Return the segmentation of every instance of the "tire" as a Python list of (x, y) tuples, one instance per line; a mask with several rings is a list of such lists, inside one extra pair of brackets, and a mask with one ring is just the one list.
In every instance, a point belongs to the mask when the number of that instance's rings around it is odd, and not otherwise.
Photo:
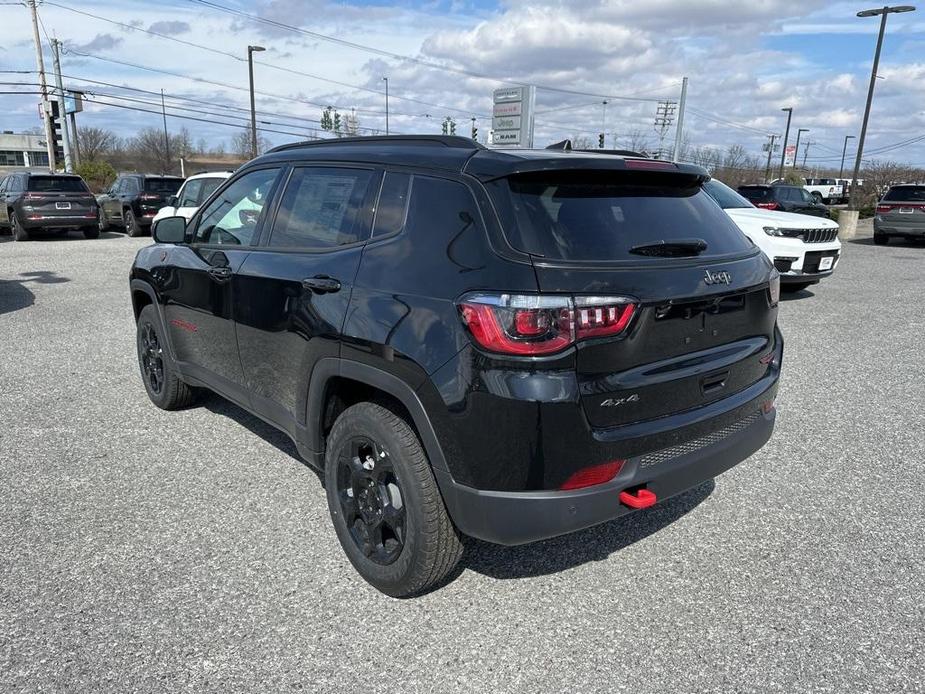
[(879, 245), (887, 245), (889, 241), (889, 236), (882, 234), (874, 233), (873, 238), (874, 244)]
[(824, 200), (822, 194), (816, 191), (815, 191), (811, 193), (813, 198), (818, 202), (820, 203), (824, 202)]
[(133, 237), (138, 237), (143, 236), (144, 232), (139, 225), (133, 211), (130, 209), (126, 209), (123, 214), (124, 214), (125, 229), (128, 236)]
[(455, 567), (462, 555), (462, 544), (444, 505), (426, 455), (415, 433), (406, 421), (388, 409), (376, 403), (363, 402), (346, 409), (337, 419), (328, 438), (326, 450), (325, 481), (329, 508), (337, 536), (348, 558), (362, 578), (383, 593), (398, 598), (420, 594), (440, 584)]
[(98, 226), (87, 226), (82, 228), (82, 233), (86, 239), (98, 239), (101, 232)]
[(108, 230), (109, 226), (109, 222), (104, 210), (102, 207), (99, 207), (98, 228), (100, 232), (104, 232)]
[(28, 231), (22, 227), (17, 215), (15, 212), (11, 212), (10, 217), (11, 233), (16, 241), (28, 241), (30, 237)]
[(175, 367), (166, 349), (166, 342), (162, 333), (158, 316), (154, 305), (147, 305), (142, 310), (137, 320), (136, 341), (141, 376), (147, 393), (153, 404), (164, 410), (174, 410), (189, 406), (195, 401), (195, 391), (178, 377)]
[(787, 293), (795, 293), (803, 290), (809, 287), (813, 283), (809, 282), (803, 283), (794, 283), (782, 284), (781, 287), (782, 292)]

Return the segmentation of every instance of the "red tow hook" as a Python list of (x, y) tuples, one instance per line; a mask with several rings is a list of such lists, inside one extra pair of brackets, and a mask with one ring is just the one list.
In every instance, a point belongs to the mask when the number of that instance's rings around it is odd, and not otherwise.
[(647, 508), (653, 506), (657, 501), (656, 495), (652, 492), (643, 488), (639, 488), (634, 494), (628, 491), (622, 491), (619, 495), (619, 502), (631, 508), (638, 509)]

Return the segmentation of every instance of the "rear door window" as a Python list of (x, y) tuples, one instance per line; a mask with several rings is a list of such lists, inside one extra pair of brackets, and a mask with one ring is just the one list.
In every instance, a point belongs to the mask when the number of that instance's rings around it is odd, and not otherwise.
[(925, 186), (895, 186), (890, 188), (883, 198), (884, 201), (913, 202), (925, 203)]
[(371, 170), (305, 167), (294, 169), (284, 192), (269, 241), (269, 247), (315, 249), (322, 250), (355, 243), (369, 238), (371, 220), (367, 204), (374, 180), (378, 183), (378, 175)]
[(671, 185), (666, 177), (646, 177), (645, 184), (626, 179), (607, 180), (598, 174), (572, 171), (561, 175), (549, 174), (516, 176), (494, 183), (490, 188), (502, 207), (509, 206), (512, 211), (503, 227), (509, 243), (516, 249), (552, 260), (604, 261), (613, 260), (640, 260), (641, 256), (630, 251), (633, 247), (657, 242), (696, 238), (707, 242), (707, 248), (701, 255), (713, 256), (750, 250), (750, 243), (734, 223), (698, 184)]
[(32, 192), (74, 192), (81, 193), (88, 192), (88, 188), (80, 178), (73, 177), (53, 176), (29, 176), (28, 190)]
[(404, 227), (410, 189), (411, 179), (410, 174), (395, 172), (387, 172), (381, 190), (376, 209), (373, 237), (381, 237), (396, 233)]

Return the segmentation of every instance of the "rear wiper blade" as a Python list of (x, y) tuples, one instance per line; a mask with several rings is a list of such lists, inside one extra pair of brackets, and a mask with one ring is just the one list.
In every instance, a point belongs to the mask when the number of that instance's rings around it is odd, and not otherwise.
[(679, 239), (668, 241), (662, 240), (650, 243), (637, 245), (630, 248), (629, 252), (634, 254), (659, 257), (679, 257), (697, 255), (707, 249), (708, 244), (702, 239), (693, 238), (691, 239)]

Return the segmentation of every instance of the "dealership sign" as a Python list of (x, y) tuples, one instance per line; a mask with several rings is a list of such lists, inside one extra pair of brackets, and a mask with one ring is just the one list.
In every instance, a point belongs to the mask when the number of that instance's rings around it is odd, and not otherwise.
[(535, 86), (508, 88), (495, 90), (493, 94), (492, 144), (502, 146), (514, 146), (528, 148), (533, 147), (533, 136), (535, 93)]

